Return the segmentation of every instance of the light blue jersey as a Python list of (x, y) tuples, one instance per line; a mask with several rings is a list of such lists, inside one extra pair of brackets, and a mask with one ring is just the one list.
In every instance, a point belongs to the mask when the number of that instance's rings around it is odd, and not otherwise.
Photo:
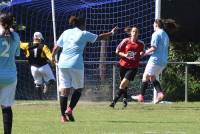
[(95, 42), (98, 36), (98, 35), (91, 33), (87, 31), (83, 31), (76, 27), (77, 28), (69, 29), (67, 30), (62, 33), (57, 42), (57, 45), (63, 48), (63, 49), (59, 58), (58, 67), (61, 68), (69, 68), (80, 69), (84, 69), (83, 56), (83, 52), (85, 47), (88, 42), (93, 43)]
[(17, 33), (13, 32), (12, 31), (11, 36), (8, 37), (0, 36), (0, 87), (6, 85), (13, 83), (17, 78), (17, 74), (15, 60), (15, 56), (19, 56), (20, 54), (20, 39)]
[(169, 38), (167, 34), (164, 30), (160, 29), (159, 30), (154, 32), (152, 36), (151, 42), (151, 46), (155, 47), (156, 49), (152, 55), (151, 54), (149, 61), (147, 62), (150, 62), (154, 64), (162, 66), (166, 66), (166, 65), (168, 62), (168, 52), (169, 42)]

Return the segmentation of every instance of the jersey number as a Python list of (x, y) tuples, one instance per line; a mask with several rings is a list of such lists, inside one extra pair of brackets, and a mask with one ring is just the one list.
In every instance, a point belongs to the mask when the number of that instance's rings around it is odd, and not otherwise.
[(5, 48), (1, 54), (0, 56), (3, 57), (9, 57), (9, 52), (10, 46), (8, 42), (4, 41), (3, 40), (2, 45), (6, 47)]

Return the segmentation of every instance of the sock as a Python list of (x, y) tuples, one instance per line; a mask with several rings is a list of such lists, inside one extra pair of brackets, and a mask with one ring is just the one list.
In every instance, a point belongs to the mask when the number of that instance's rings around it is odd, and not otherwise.
[(161, 86), (159, 82), (156, 80), (155, 80), (152, 82), (154, 87), (158, 93), (161, 92), (162, 92)]
[(123, 93), (125, 91), (123, 89), (119, 89), (119, 90), (113, 101), (114, 103), (118, 103), (117, 102)]
[(148, 81), (144, 81), (146, 82), (142, 82), (141, 89), (141, 95), (143, 95), (143, 97), (148, 86)]
[(4, 134), (11, 134), (12, 128), (13, 115), (11, 107), (6, 107), (8, 108), (3, 108), (2, 110), (3, 118), (4, 132)]
[(82, 89), (76, 89), (73, 93), (71, 99), (69, 107), (73, 110), (76, 105), (78, 102), (81, 96)]
[(123, 93), (124, 98), (127, 99), (128, 95), (127, 90), (129, 88), (125, 88), (124, 92)]
[(67, 96), (60, 96), (60, 105), (61, 115), (64, 116), (65, 115), (66, 107), (67, 109), (68, 97)]

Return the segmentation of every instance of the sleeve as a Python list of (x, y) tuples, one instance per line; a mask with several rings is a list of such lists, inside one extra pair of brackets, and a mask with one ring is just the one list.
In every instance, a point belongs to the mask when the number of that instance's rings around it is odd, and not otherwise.
[(124, 51), (125, 47), (127, 43), (128, 39), (126, 38), (127, 39), (123, 39), (118, 46), (117, 45), (116, 51), (120, 51), (118, 52)]
[(50, 50), (47, 46), (48, 45), (44, 45), (43, 50), (43, 51), (48, 59), (51, 60), (52, 60), (52, 54)]
[(87, 42), (94, 43), (96, 40), (98, 36), (98, 35), (92, 33), (87, 31), (84, 31), (85, 39)]
[(159, 38), (158, 34), (154, 33), (153, 34), (151, 40), (151, 45), (152, 47), (156, 47), (156, 49), (159, 42)]
[(20, 42), (20, 47), (23, 51), (24, 50), (28, 49), (28, 43), (26, 42)]
[(64, 31), (60, 36), (56, 43), (58, 43), (56, 44), (60, 47), (63, 47), (64, 43), (63, 41)]

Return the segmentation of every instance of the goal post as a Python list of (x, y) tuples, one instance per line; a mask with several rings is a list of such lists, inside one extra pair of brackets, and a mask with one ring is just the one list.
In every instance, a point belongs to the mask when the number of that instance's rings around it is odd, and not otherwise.
[[(11, 11), (15, 16), (17, 24), (25, 26), (26, 29), (18, 32), (22, 41), (25, 42), (31, 42), (34, 31), (40, 31), (43, 35), (45, 39), (45, 43), (52, 49), (58, 37), (62, 32), (70, 27), (67, 22), (70, 15), (75, 15), (85, 17), (87, 22), (86, 27), (87, 31), (97, 34), (110, 31), (115, 26), (120, 27), (119, 31), (105, 42), (99, 41), (93, 44), (88, 44), (86, 47), (83, 55), (85, 64), (85, 89), (83, 93), (83, 98), (90, 100), (112, 100), (113, 88), (118, 89), (119, 83), (119, 70), (115, 65), (114, 69), (116, 73), (115, 82), (113, 85), (113, 75), (112, 71), (113, 67), (111, 63), (116, 62), (120, 59), (115, 55), (115, 50), (117, 46), (122, 40), (129, 36), (124, 32), (124, 28), (128, 26), (137, 26), (140, 30), (139, 40), (143, 40), (147, 48), (150, 43), (151, 35), (153, 31), (152, 25), (155, 18), (155, 0), (81, 0), (81, 2), (78, 0), (60, 0), (56, 1), (52, 0), (30, 1), (26, 2), (21, 0), (21, 2), (9, 7), (1, 9)], [(132, 84), (129, 91), (129, 95), (138, 92), (141, 82), (141, 76), (143, 73), (145, 66), (141, 65), (136, 78)], [(25, 98), (27, 89), (33, 87), (24, 84), (22, 79), (19, 83), (21, 87), (17, 89), (17, 94), (19, 99)], [(26, 73), (23, 68), (19, 68), (18, 74), (20, 78), (25, 80), (28, 75), (25, 74), (29, 72), (28, 69)], [(152, 99), (152, 89), (150, 89), (147, 94), (147, 99)], [(31, 78), (27, 81), (31, 86), (33, 82)], [(23, 64), (28, 66), (28, 65), (18, 61), (19, 67)], [(147, 57), (141, 60), (146, 61)], [(31, 96), (27, 98), (35, 98)], [(30, 92), (28, 95), (32, 95)]]
[[(160, 19), (161, 17), (161, 0), (155, 0), (155, 19)], [(153, 90), (153, 100), (152, 100), (154, 104), (156, 101), (157, 92), (155, 88)], [(159, 80), (159, 76), (160, 75), (156, 76), (156, 79)]]

